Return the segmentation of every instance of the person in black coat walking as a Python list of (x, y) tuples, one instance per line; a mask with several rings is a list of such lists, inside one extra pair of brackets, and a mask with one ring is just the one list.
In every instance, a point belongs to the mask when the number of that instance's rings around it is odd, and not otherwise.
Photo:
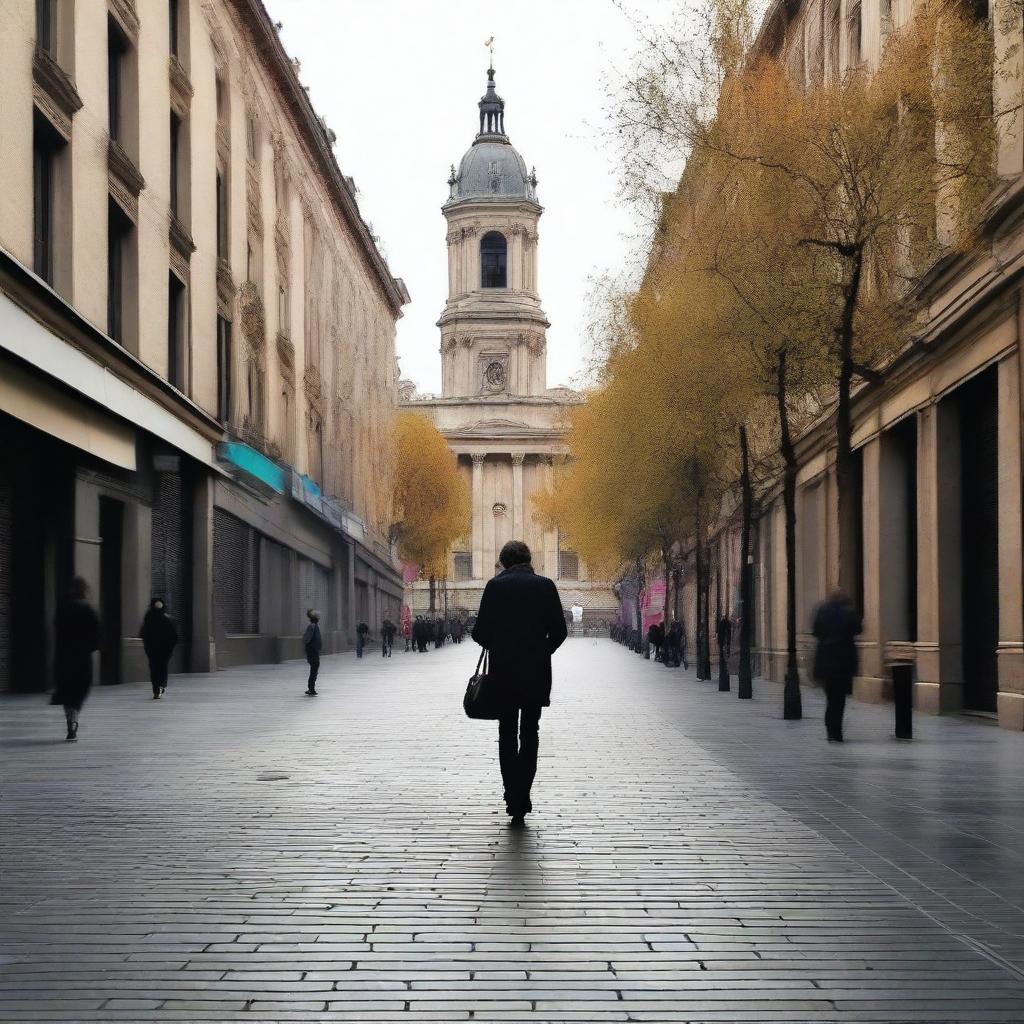
[(320, 658), (322, 647), (322, 638), (319, 623), (319, 613), (314, 609), (307, 609), (308, 624), (303, 636), (303, 647), (310, 668), (307, 685), (306, 695), (317, 696), (316, 684), (320, 665)]
[(62, 603), (55, 616), (55, 671), (56, 689), (50, 703), (63, 705), (67, 724), (67, 742), (77, 740), (80, 712), (92, 685), (92, 655), (99, 647), (101, 631), (99, 617), (88, 600), (89, 587), (83, 578), (75, 577), (72, 582), (67, 600)]
[(814, 677), (826, 690), (825, 722), (828, 740), (834, 742), (843, 742), (843, 720), (846, 698), (852, 691), (852, 682), (859, 666), (855, 638), (862, 630), (861, 620), (848, 596), (837, 589), (816, 611), (813, 624), (813, 633), (817, 640), (814, 662)]
[(536, 771), (539, 742), (539, 724), (542, 708), (549, 706), (552, 681), (551, 656), (567, 638), (567, 627), (555, 582), (533, 572), (530, 549), (522, 541), (510, 541), (504, 545), (498, 558), (504, 570), (486, 583), (471, 637), (489, 652), (489, 675), (504, 697), (506, 709), (499, 719), (499, 757), (507, 812), (516, 827), (524, 824), (525, 815), (532, 811), (531, 790)]
[(174, 621), (167, 612), (164, 600), (158, 596), (150, 601), (150, 606), (145, 615), (139, 632), (148, 661), (150, 671), (153, 699), (163, 699), (167, 688), (169, 660), (178, 641), (178, 632)]

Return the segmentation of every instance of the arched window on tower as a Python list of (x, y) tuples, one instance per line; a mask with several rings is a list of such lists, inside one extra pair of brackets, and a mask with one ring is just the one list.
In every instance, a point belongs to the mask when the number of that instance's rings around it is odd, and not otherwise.
[(481, 283), (483, 288), (507, 288), (507, 243), (505, 238), (500, 232), (492, 231), (485, 234), (481, 241)]

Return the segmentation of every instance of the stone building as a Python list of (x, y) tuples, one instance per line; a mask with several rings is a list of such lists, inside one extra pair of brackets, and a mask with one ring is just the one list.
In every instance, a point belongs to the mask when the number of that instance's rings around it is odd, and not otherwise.
[[(470, 483), (472, 498), (472, 531), (450, 552), (446, 596), (450, 610), (476, 611), (485, 581), (494, 575), (498, 551), (509, 538), (524, 539), (532, 550), (536, 569), (556, 580), (566, 609), (576, 603), (584, 608), (584, 624), (613, 618), (615, 599), (607, 583), (591, 580), (576, 552), (562, 545), (557, 531), (544, 529), (533, 517), (532, 496), (552, 486), (555, 464), (566, 456), (566, 412), (582, 398), (570, 389), (546, 387), (547, 318), (541, 306), (538, 279), (538, 223), (543, 211), (537, 197), (537, 179), (506, 135), (504, 102), (497, 94), (491, 67), (485, 94), (479, 103), (479, 132), (449, 179), (449, 196), (442, 209), (447, 224), (448, 298), (441, 316), (442, 395), (418, 396), (411, 381), (401, 383), (402, 406), (430, 416), (449, 443)], [(428, 583), (420, 582), (411, 586), (411, 609), (418, 614), (429, 606)]]
[(396, 401), (395, 323), (409, 297), (387, 266), (332, 153), (333, 135), (317, 116), (260, 0), (5, 0), (0, 53), (0, 384), (0, 688), (41, 689), (48, 683), (54, 607), (74, 574), (89, 580), (105, 626), (100, 675), (108, 683), (145, 675), (138, 625), (152, 594), (165, 596), (183, 634), (173, 669), (198, 669), (296, 656), (306, 606), (320, 607), (328, 650), (349, 644), (356, 618), (375, 624), (398, 609), (402, 583), (385, 536), (387, 483), (374, 463)]
[[(966, 712), (992, 715), (1005, 728), (1024, 730), (1024, 544), (1022, 540), (1022, 402), (1020, 372), (1024, 298), (1024, 140), (1020, 110), (1024, 77), (1020, 13), (1003, 4), (971, 6), (992, 31), (1000, 73), (992, 75), (996, 109), (1017, 108), (1016, 116), (1000, 120), (997, 156), (999, 183), (988, 203), (980, 240), (970, 252), (946, 257), (918, 283), (927, 317), (919, 338), (889, 366), (881, 383), (860, 386), (853, 397), (854, 437), (860, 477), (860, 580), (856, 596), (865, 617), (855, 694), (862, 700), (881, 701), (891, 696), (890, 667), (896, 661), (913, 664), (916, 709), (927, 713)], [(756, 45), (780, 57), (805, 88), (857, 65), (876, 67), (890, 26), (908, 17), (913, 6), (834, 0), (771, 3)], [(830, 421), (825, 420), (800, 438), (797, 507), (797, 609), (805, 682), (812, 640), (808, 633), (813, 609), (838, 578), (838, 512)], [(760, 671), (781, 681), (785, 663), (785, 564), (782, 495), (771, 492), (757, 530), (754, 623)], [(738, 614), (739, 544), (735, 531), (727, 529), (715, 541), (716, 578), (711, 601)], [(692, 584), (686, 602), (692, 623)]]

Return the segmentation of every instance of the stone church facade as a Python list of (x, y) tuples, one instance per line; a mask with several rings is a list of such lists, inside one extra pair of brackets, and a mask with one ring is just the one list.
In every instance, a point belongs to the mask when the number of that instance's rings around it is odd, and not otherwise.
[[(448, 579), (435, 607), (441, 613), (475, 612), (486, 580), (495, 574), (498, 553), (507, 539), (523, 539), (530, 546), (536, 570), (556, 580), (566, 609), (577, 603), (584, 608), (584, 625), (596, 626), (614, 617), (616, 601), (609, 583), (591, 580), (576, 552), (563, 545), (556, 530), (545, 529), (534, 517), (532, 500), (537, 493), (551, 487), (556, 463), (566, 457), (567, 412), (583, 398), (568, 388), (546, 387), (547, 320), (538, 291), (538, 224), (543, 211), (537, 199), (537, 178), (511, 143), (504, 127), (504, 101), (498, 96), (491, 67), (485, 95), (479, 102), (479, 133), (448, 181), (449, 195), (442, 211), (447, 222), (448, 298), (438, 324), (441, 332), (442, 395), (420, 396), (411, 381), (401, 382), (401, 407), (428, 415), (447, 439), (472, 490), (472, 529), (448, 554)], [(414, 615), (429, 610), (429, 583), (417, 580), (406, 592)]]

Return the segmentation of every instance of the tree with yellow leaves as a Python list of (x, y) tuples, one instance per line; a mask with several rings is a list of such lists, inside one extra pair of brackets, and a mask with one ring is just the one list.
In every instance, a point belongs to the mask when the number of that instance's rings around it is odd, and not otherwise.
[(912, 336), (915, 314), (911, 286), (936, 259), (970, 237), (980, 205), (993, 182), (995, 121), (1011, 112), (992, 109), (993, 57), (989, 34), (964, 5), (947, 0), (924, 0), (890, 35), (877, 68), (855, 67), (843, 75), (809, 72), (811, 83), (791, 80), (782, 52), (752, 51), (752, 20), (746, 0), (712, 0), (695, 19), (704, 29), (694, 33), (692, 14), (662, 36), (647, 35), (647, 47), (620, 95), (618, 130), (630, 176), (626, 191), (641, 198), (662, 188), (659, 176), (688, 159), (681, 187), (693, 192), (677, 217), (679, 233), (704, 253), (704, 265), (729, 284), (737, 301), (732, 339), (745, 347), (768, 392), (775, 391), (786, 516), (788, 660), (785, 714), (799, 718), (794, 588), (796, 431), (822, 407), (834, 418), (840, 527), (840, 586), (854, 592), (857, 517), (852, 444), (851, 396), (856, 380), (873, 381)]
[(428, 418), (411, 412), (396, 414), (393, 424), (393, 475), (391, 539), (396, 542), (402, 558), (418, 566), (430, 578), (431, 612), (434, 606), (434, 580), (447, 577), (447, 553), (452, 544), (469, 530), (471, 505), (468, 485), (457, 469), (457, 461), (444, 438)]

